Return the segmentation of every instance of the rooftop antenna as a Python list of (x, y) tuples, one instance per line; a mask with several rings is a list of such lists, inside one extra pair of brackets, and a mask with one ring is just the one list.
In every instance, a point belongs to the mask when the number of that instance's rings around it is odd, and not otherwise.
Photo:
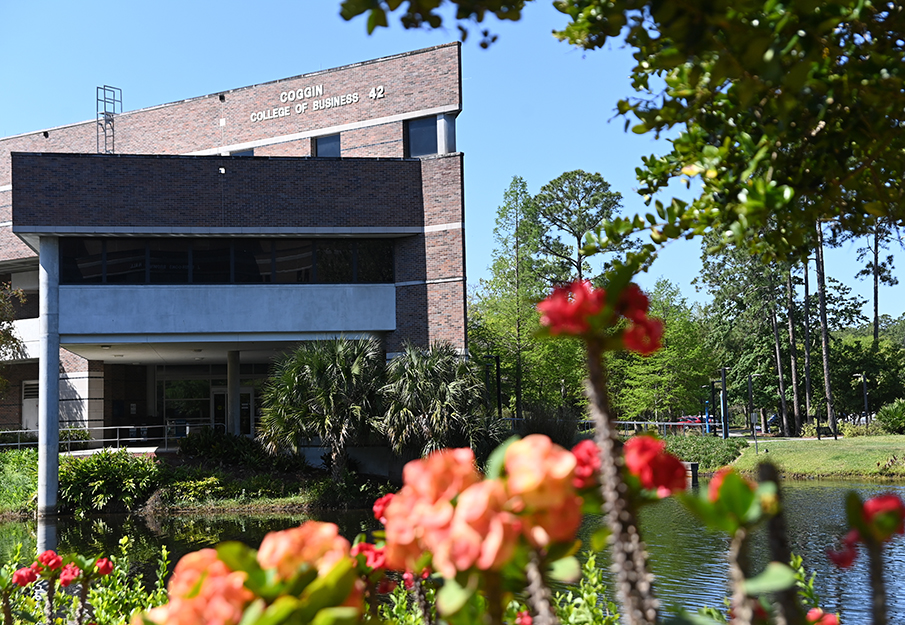
[(114, 116), (122, 112), (122, 92), (120, 88), (105, 85), (97, 88), (97, 154), (113, 154), (115, 150)]

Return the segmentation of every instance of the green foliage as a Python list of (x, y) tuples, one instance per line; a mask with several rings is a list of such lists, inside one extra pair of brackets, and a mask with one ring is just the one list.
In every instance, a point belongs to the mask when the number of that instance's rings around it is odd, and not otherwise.
[(669, 436), (664, 438), (667, 451), (685, 462), (698, 462), (700, 472), (712, 472), (730, 464), (741, 455), (742, 450), (748, 447), (749, 443), (744, 438), (734, 437), (726, 439), (713, 436)]
[(89, 590), (88, 600), (93, 609), (94, 621), (98, 625), (117, 625), (130, 622), (132, 615), (139, 611), (143, 611), (162, 605), (168, 601), (165, 584), (169, 568), (169, 554), (165, 546), (161, 547), (157, 560), (157, 566), (153, 583), (148, 588), (141, 576), (133, 574), (131, 555), (133, 543), (131, 539), (125, 536), (119, 540), (119, 554), (109, 556), (115, 567), (111, 573), (94, 583)]
[(92, 436), (87, 428), (79, 427), (63, 427), (59, 433), (59, 443), (61, 451), (68, 451), (83, 450), (88, 448), (88, 442), (92, 440)]
[(160, 471), (157, 461), (151, 458), (131, 455), (125, 450), (114, 451), (106, 449), (84, 457), (65, 457), (60, 464), (60, 506), (62, 510), (75, 513), (129, 511), (139, 508), (160, 484)]
[(589, 552), (583, 565), (581, 579), (576, 590), (571, 589), (556, 592), (553, 598), (554, 608), (560, 621), (564, 625), (619, 625), (619, 617), (617, 606), (606, 598), (608, 594), (606, 585), (603, 580), (603, 573), (596, 565), (596, 557), (593, 552)]
[(369, 432), (380, 413), (379, 398), (385, 357), (378, 339), (349, 339), (342, 338), (306, 343), (276, 362), (273, 375), (263, 389), (263, 415), (260, 423), (261, 437), (270, 452), (276, 453), (286, 451), (297, 453), (306, 440), (317, 438), (331, 450), (333, 477), (340, 479), (344, 471), (346, 447)]
[[(378, 607), (378, 615), (383, 622), (392, 623), (399, 625), (426, 625), (424, 616), (416, 604), (412, 593), (404, 589), (403, 585), (399, 583), (388, 596), (386, 602), (382, 602)], [(436, 597), (436, 589), (430, 585), (424, 585), (426, 603), (433, 610)]]
[(234, 435), (214, 428), (192, 429), (187, 436), (179, 440), (180, 451), (183, 455), (220, 463), (227, 466), (241, 466), (258, 469), (264, 467), (277, 471), (289, 472), (306, 470), (310, 467), (302, 456), (283, 453), (268, 453), (260, 441), (243, 436)]
[(538, 405), (530, 404), (525, 407), (523, 419), (516, 422), (513, 429), (519, 436), (523, 437), (533, 434), (542, 434), (547, 436), (555, 443), (567, 449), (571, 449), (575, 445), (579, 430), (579, 423), (586, 418), (586, 413), (574, 408), (564, 406), (557, 408), (542, 404)]
[(881, 408), (876, 415), (875, 421), (883, 427), (887, 431), (894, 434), (905, 434), (905, 399), (897, 399), (897, 400)]
[(0, 453), (0, 511), (20, 511), (30, 505), (37, 492), (38, 452), (34, 449), (17, 450), (11, 449)]
[[(881, 423), (875, 421), (869, 425), (857, 424), (845, 421), (839, 424), (839, 434), (848, 438), (863, 436), (884, 436), (890, 434)], [(816, 427), (812, 424), (807, 424), (813, 432), (813, 436), (816, 436)]]

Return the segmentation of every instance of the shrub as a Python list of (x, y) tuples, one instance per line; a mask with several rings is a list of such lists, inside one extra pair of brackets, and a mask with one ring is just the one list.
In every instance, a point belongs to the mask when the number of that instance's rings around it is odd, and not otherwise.
[(131, 511), (143, 504), (160, 483), (161, 474), (156, 459), (134, 456), (123, 450), (114, 451), (105, 449), (88, 456), (63, 458), (60, 468), (60, 506), (65, 511), (83, 514), (89, 511), (106, 512)]
[(699, 470), (703, 472), (712, 472), (733, 462), (749, 444), (744, 438), (734, 437), (727, 439), (710, 436), (669, 436), (664, 438), (666, 445), (666, 450), (676, 456), (682, 461), (699, 463)]
[(881, 425), (888, 432), (894, 434), (905, 434), (905, 399), (900, 398), (889, 404), (881, 408), (877, 413), (875, 421)]
[(577, 409), (570, 407), (557, 408), (549, 405), (537, 404), (531, 404), (524, 407), (523, 419), (515, 422), (514, 431), (522, 437), (534, 434), (542, 434), (547, 436), (555, 443), (569, 450), (575, 444), (578, 431), (578, 425), (585, 417), (584, 413)]
[(88, 441), (92, 441), (92, 437), (88, 429), (81, 427), (65, 427), (59, 431), (59, 441), (60, 451), (83, 450), (88, 448)]
[[(844, 422), (839, 425), (839, 433), (845, 437), (872, 436), (879, 436), (888, 434), (883, 424), (876, 421), (868, 426), (864, 425), (860, 425), (848, 422)], [(814, 435), (816, 436), (816, 431)]]
[(213, 428), (204, 428), (199, 430), (194, 430), (179, 441), (180, 452), (186, 456), (206, 459), (230, 466), (243, 466), (258, 469), (264, 467), (283, 472), (302, 471), (310, 468), (303, 456), (284, 454), (269, 454), (259, 441), (242, 436), (233, 435)]
[(11, 449), (0, 453), (0, 509), (5, 511), (20, 510), (27, 508), (34, 498), (37, 491), (38, 453), (36, 449), (25, 449), (19, 450)]

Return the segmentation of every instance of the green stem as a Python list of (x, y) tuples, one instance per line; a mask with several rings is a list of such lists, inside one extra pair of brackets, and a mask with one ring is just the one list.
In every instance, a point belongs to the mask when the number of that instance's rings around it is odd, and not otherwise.
[(595, 423), (595, 441), (599, 449), (601, 464), (600, 473), (603, 508), (610, 529), (617, 594), (623, 617), (629, 625), (650, 625), (657, 622), (659, 603), (653, 592), (653, 577), (647, 569), (647, 553), (640, 536), (636, 511), (630, 499), (628, 488), (623, 479), (622, 467), (624, 463), (622, 448), (608, 402), (606, 375), (602, 360), (603, 352), (600, 342), (590, 338), (587, 342), (589, 375), (586, 391), (590, 404), (590, 414)]
[(871, 612), (872, 612), (872, 625), (888, 625), (886, 591), (883, 570), (882, 544), (871, 538), (866, 538), (864, 542), (867, 549), (869, 560), (869, 576), (872, 594)]
[(493, 571), (487, 571), (484, 576), (485, 590), (485, 594), (488, 606), (488, 614), (490, 625), (502, 625), (504, 612), (502, 588), (500, 574)]

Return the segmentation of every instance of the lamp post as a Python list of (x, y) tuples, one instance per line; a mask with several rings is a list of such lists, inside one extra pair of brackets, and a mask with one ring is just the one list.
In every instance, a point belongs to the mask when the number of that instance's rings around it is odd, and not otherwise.
[(755, 442), (755, 453), (758, 454), (758, 443), (756, 435), (756, 432), (753, 403), (753, 393), (752, 378), (763, 374), (752, 374), (748, 373), (748, 412), (752, 434)]
[(852, 376), (856, 379), (860, 378), (862, 385), (863, 392), (864, 412), (864, 417), (866, 433), (869, 429), (868, 420), (868, 399), (866, 383), (866, 376), (863, 372)]

